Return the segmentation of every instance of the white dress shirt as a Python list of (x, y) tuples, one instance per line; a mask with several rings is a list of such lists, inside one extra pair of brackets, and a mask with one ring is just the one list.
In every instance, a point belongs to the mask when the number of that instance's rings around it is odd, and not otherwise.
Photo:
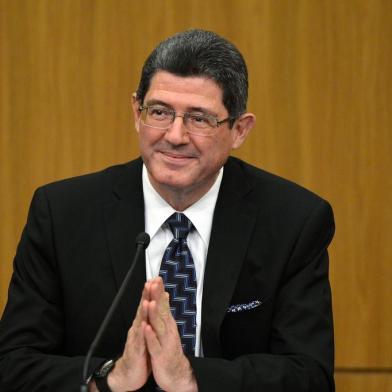
[[(200, 335), (201, 327), (201, 312), (204, 274), (207, 254), (211, 231), (213, 215), (223, 174), (223, 168), (221, 168), (215, 182), (206, 194), (195, 203), (182, 212), (190, 219), (195, 228), (187, 237), (187, 241), (195, 266), (197, 281), (197, 289), (196, 306), (197, 310), (196, 319), (197, 324), (196, 329), (196, 337), (195, 356), (202, 356), (202, 351)], [(145, 165), (143, 165), (142, 181), (143, 185), (145, 222), (145, 230), (150, 236), (151, 240), (146, 252), (146, 275), (147, 279), (159, 276), (159, 272), (164, 252), (166, 248), (173, 238), (173, 234), (168, 226), (164, 224), (169, 217), (176, 211), (163, 199), (153, 187), (150, 181)]]

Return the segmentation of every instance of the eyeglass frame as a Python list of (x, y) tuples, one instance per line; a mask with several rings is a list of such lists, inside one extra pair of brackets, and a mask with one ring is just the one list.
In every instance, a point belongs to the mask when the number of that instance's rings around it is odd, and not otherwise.
[[(145, 126), (153, 128), (162, 130), (166, 130), (170, 128), (170, 127), (174, 122), (176, 117), (180, 117), (183, 119), (183, 123), (187, 133), (192, 134), (199, 136), (210, 136), (215, 134), (217, 128), (221, 125), (229, 121), (236, 120), (239, 116), (235, 117), (228, 117), (222, 120), (218, 120), (215, 116), (207, 114), (202, 115), (208, 118), (212, 119), (217, 123), (210, 129), (210, 133), (206, 134), (190, 131), (187, 127), (184, 120), (187, 116), (193, 114), (189, 112), (182, 112), (182, 115), (177, 114), (175, 110), (167, 108), (164, 109), (172, 113), (172, 119), (169, 125), (165, 127), (154, 126), (147, 124), (143, 121), (139, 119)], [(160, 105), (142, 105), (137, 109), (141, 114), (143, 111), (148, 109)]]

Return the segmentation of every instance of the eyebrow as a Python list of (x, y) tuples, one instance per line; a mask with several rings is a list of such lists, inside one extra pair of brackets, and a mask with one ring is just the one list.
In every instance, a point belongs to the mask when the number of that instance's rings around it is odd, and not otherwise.
[[(218, 117), (217, 113), (202, 107), (191, 107), (186, 110), (187, 113), (196, 112), (200, 112), (207, 115), (217, 118), (219, 118)], [(175, 111), (174, 107), (171, 105), (163, 101), (156, 99), (152, 99), (145, 102), (147, 106), (156, 105), (160, 105), (168, 108), (174, 111)]]

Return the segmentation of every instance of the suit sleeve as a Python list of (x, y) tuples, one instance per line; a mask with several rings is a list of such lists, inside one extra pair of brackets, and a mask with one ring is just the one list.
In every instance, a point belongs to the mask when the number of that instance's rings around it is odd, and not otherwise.
[(326, 392), (335, 390), (333, 375), (334, 351), (331, 294), (328, 276), (328, 257), (327, 248), (334, 234), (334, 223), (332, 210), (328, 203), (321, 199), (309, 214), (298, 234), (297, 239), (288, 259), (274, 303), (274, 310), (270, 333), (270, 343), (268, 352), (240, 356), (231, 360), (216, 358), (189, 358), (199, 387), (199, 392), (219, 391), (234, 392), (281, 392), (285, 391), (296, 392)]
[[(62, 306), (61, 282), (57, 270), (55, 245), (52, 233), (52, 226), (50, 210), (44, 189), (40, 188), (35, 194), (30, 209), (28, 219), (21, 238), (14, 261), (14, 270), (9, 289), (8, 300), (0, 326), (0, 390), (10, 392), (16, 391), (21, 392), (48, 391), (67, 392), (78, 391), (81, 379), (82, 369), (84, 359), (83, 355), (71, 357), (64, 356), (63, 351), (64, 324)], [(92, 358), (91, 369), (95, 368), (104, 359), (100, 358)]]

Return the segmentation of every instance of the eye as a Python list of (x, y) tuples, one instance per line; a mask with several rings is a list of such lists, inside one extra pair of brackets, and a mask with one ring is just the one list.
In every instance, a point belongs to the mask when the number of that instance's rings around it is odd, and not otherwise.
[(171, 111), (167, 109), (166, 108), (153, 106), (148, 108), (148, 115), (154, 119), (157, 120), (164, 120), (171, 117)]
[(210, 117), (203, 114), (191, 113), (189, 113), (188, 119), (190, 123), (191, 124), (196, 127), (202, 128), (214, 126), (213, 125)]

